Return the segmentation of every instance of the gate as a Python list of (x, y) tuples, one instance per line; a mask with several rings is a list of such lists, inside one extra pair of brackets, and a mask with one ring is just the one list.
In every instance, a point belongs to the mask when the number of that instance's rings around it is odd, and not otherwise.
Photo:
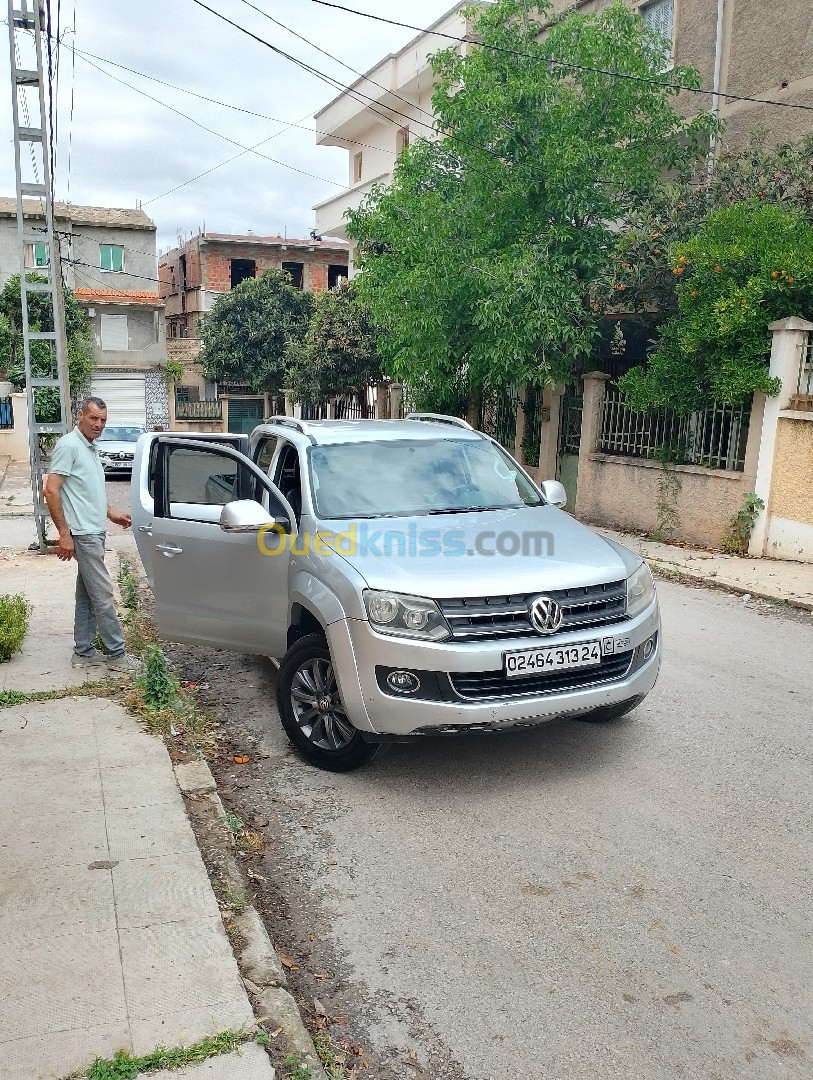
[(228, 398), (228, 431), (235, 434), (250, 434), (253, 429), (264, 420), (264, 399), (260, 397), (252, 398)]
[(567, 494), (567, 508), (571, 513), (575, 510), (577, 490), (578, 470), (583, 404), (583, 393), (580, 385), (569, 385), (561, 397), (559, 437), (557, 457), (557, 478), (563, 485)]

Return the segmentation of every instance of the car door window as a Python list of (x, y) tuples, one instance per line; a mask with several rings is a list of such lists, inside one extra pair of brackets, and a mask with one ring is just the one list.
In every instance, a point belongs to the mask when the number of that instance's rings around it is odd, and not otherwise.
[(278, 440), (278, 436), (268, 436), (261, 439), (255, 449), (254, 456), (254, 461), (263, 472), (267, 474), (274, 456)]
[(274, 473), (274, 482), (292, 507), (298, 525), (301, 517), (302, 501), (302, 492), (299, 457), (299, 452), (295, 446), (286, 442), (282, 442)]
[(228, 503), (241, 498), (250, 497), (254, 487), (252, 475), (234, 459), (213, 449), (209, 451), (170, 446), (165, 449), (169, 452), (166, 475), (170, 518), (219, 522), (221, 508)]

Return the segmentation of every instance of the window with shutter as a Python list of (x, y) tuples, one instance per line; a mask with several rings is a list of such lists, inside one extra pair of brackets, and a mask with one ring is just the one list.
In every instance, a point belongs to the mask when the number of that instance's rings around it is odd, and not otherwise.
[(103, 314), (101, 318), (101, 347), (103, 351), (128, 351), (128, 335), (127, 316)]
[(647, 4), (640, 9), (640, 13), (647, 27), (664, 38), (667, 45), (666, 63), (671, 65), (674, 29), (674, 0), (656, 0), (654, 2)]
[(124, 256), (124, 251), (123, 247), (118, 245), (100, 244), (100, 269), (111, 272), (123, 272)]

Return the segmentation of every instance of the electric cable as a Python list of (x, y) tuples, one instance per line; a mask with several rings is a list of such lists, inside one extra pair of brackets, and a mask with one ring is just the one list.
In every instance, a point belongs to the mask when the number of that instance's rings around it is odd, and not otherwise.
[(311, 40), (275, 18), (257, 6), (249, 0), (241, 0), (245, 5), (262, 15), (275, 25), (289, 33), (314, 49), (372, 85), (380, 89), (427, 116), (434, 122), (434, 114), (404, 97), (396, 91), (381, 84), (321, 47)]
[(809, 111), (813, 111), (813, 105), (760, 98), (754, 96), (730, 94), (702, 88), (697, 88), (678, 83), (603, 69), (587, 65), (582, 65), (496, 45), (489, 45), (472, 38), (420, 27), (355, 9), (327, 0), (309, 0), (318, 5), (413, 31), (417, 33), (475, 46), (519, 58), (526, 58), (569, 70), (589, 72), (614, 78), (714, 97), (723, 97), (728, 101), (740, 101)]
[(108, 72), (92, 61), (83, 56), (79, 53), (81, 59), (95, 69), (155, 103), (164, 107), (192, 123), (203, 130), (220, 138), (238, 147), (245, 152), (251, 152), (264, 159), (305, 176), (338, 187), (344, 187), (339, 183), (319, 176), (248, 147), (233, 139), (211, 128), (178, 109), (149, 94), (145, 91)]

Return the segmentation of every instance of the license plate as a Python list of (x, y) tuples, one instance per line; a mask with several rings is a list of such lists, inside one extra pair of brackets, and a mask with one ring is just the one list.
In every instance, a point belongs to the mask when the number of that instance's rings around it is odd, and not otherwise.
[(601, 662), (602, 651), (600, 641), (591, 641), (576, 644), (544, 648), (504, 654), (505, 673), (507, 677), (539, 674), (597, 665)]

